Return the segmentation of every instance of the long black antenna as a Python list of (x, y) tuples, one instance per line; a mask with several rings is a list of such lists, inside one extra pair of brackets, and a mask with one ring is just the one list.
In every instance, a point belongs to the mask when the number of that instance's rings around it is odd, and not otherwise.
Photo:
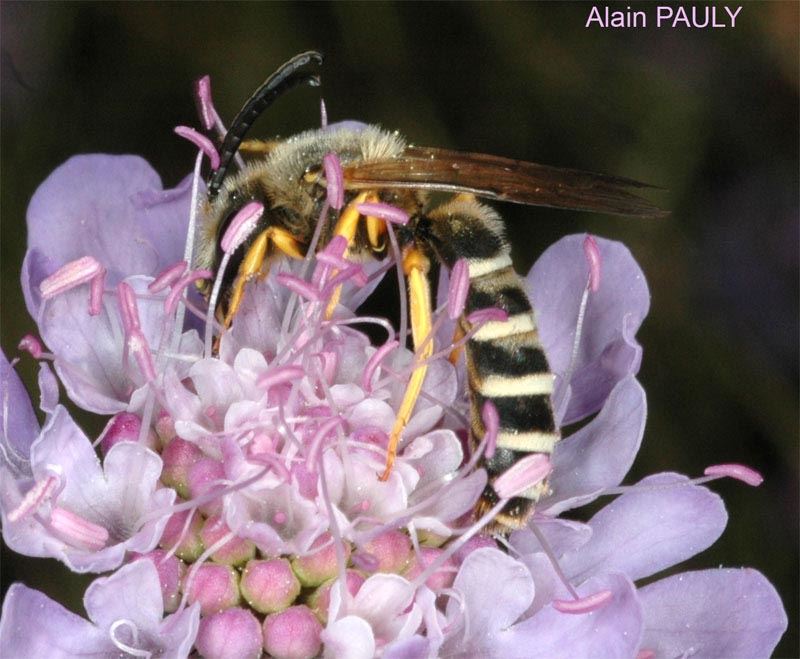
[(303, 67), (312, 62), (320, 66), (324, 60), (322, 54), (316, 51), (308, 51), (296, 55), (281, 66), (257, 89), (240, 110), (226, 134), (220, 149), (220, 166), (210, 174), (207, 189), (208, 198), (214, 198), (218, 193), (226, 174), (227, 170), (245, 135), (258, 116), (263, 112), (283, 93), (301, 84), (308, 84), (312, 86), (319, 86), (320, 80), (318, 75), (298, 71)]

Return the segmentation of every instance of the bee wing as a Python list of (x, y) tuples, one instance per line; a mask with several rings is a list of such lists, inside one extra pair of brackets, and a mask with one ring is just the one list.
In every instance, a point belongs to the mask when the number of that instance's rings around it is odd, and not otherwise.
[(402, 155), (384, 160), (362, 162), (347, 166), (343, 170), (345, 185), (348, 189), (390, 188), (407, 188), (457, 193), (464, 192), (486, 198), (530, 205), (589, 211), (636, 217), (661, 217), (668, 214), (629, 190), (654, 187), (631, 179), (543, 165), (495, 156), (427, 147), (411, 147), (406, 149)]

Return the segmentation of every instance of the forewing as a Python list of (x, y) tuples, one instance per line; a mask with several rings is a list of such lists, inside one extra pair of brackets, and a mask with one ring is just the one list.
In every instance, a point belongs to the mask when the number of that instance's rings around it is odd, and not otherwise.
[(481, 197), (523, 204), (642, 217), (659, 217), (667, 214), (647, 200), (633, 193), (631, 190), (653, 187), (630, 179), (549, 166), (477, 153), (461, 152), (428, 147), (410, 147), (401, 155), (390, 159), (357, 163), (344, 168), (345, 185), (349, 189), (388, 188), (408, 188), (458, 193), (467, 192)]

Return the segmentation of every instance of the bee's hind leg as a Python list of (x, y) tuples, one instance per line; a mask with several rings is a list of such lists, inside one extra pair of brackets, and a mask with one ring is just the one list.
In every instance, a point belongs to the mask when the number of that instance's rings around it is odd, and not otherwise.
[(430, 266), (430, 261), (421, 250), (415, 247), (406, 248), (403, 257), (403, 266), (408, 282), (412, 336), (415, 349), (414, 366), (392, 429), (390, 434), (385, 469), (379, 478), (383, 481), (388, 479), (395, 459), (399, 442), (413, 411), (421, 390), (427, 370), (427, 363), (433, 353), (432, 319), (430, 287), (427, 276)]

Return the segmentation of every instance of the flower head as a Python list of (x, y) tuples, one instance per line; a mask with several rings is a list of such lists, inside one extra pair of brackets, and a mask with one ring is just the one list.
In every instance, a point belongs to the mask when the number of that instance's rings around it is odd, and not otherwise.
[[(378, 479), (406, 385), (419, 360), (390, 322), (356, 311), (388, 268), (349, 259), (344, 241), (334, 239), (301, 262), (275, 261), (267, 277), (250, 282), (229, 330), (218, 326), (190, 285), (218, 274), (190, 269), (184, 241), (197, 200), (198, 180), (164, 192), (155, 174), (137, 157), (81, 156), (57, 169), (35, 194), (29, 212), (29, 248), (22, 274), (26, 300), (48, 350), (25, 343), (42, 361), (40, 388), (41, 428), (11, 363), (0, 362), (3, 444), (1, 507), (6, 544), (24, 554), (57, 558), (76, 571), (111, 572), (87, 590), (86, 607), (90, 622), (68, 613), (42, 595), (17, 584), (8, 592), (0, 625), (0, 652), (28, 657), (43, 647), (57, 647), (65, 654), (122, 652), (138, 656), (285, 656), (289, 657), (456, 656), (672, 656), (684, 653), (768, 655), (786, 628), (785, 615), (772, 585), (753, 570), (710, 570), (635, 585), (708, 547), (723, 531), (728, 516), (720, 499), (698, 481), (673, 473), (656, 474), (629, 488), (618, 488), (639, 450), (646, 413), (645, 392), (635, 378), (643, 353), (634, 336), (650, 304), (644, 277), (627, 249), (615, 242), (571, 235), (545, 251), (526, 280), (556, 382), (554, 406), (561, 425), (587, 420), (557, 445), (547, 465), (534, 456), (497, 489), (512, 496), (529, 479), (549, 474), (551, 493), (540, 500), (528, 528), (497, 540), (480, 533), (491, 519), (475, 519), (473, 509), (488, 480), (480, 462), (493, 433), (473, 452), (464, 447), (469, 418), (465, 370), (451, 337), (466, 294), (463, 264), (442, 279), (430, 340), (434, 341), (421, 394), (403, 431), (400, 450), (387, 480)], [(111, 418), (101, 438), (102, 459), (59, 401), (50, 361), (74, 404)], [(583, 524), (560, 515), (610, 493), (621, 495)], [(362, 330), (367, 323), (383, 329), (386, 339), (374, 346)], [(375, 203), (364, 211), (391, 222), (404, 220)], [(52, 613), (53, 627), (31, 626), (40, 608)], [(336, 181), (337, 159), (325, 160), (325, 170)], [(221, 336), (214, 350), (198, 331)], [(60, 189), (78, 190), (65, 207)]]

